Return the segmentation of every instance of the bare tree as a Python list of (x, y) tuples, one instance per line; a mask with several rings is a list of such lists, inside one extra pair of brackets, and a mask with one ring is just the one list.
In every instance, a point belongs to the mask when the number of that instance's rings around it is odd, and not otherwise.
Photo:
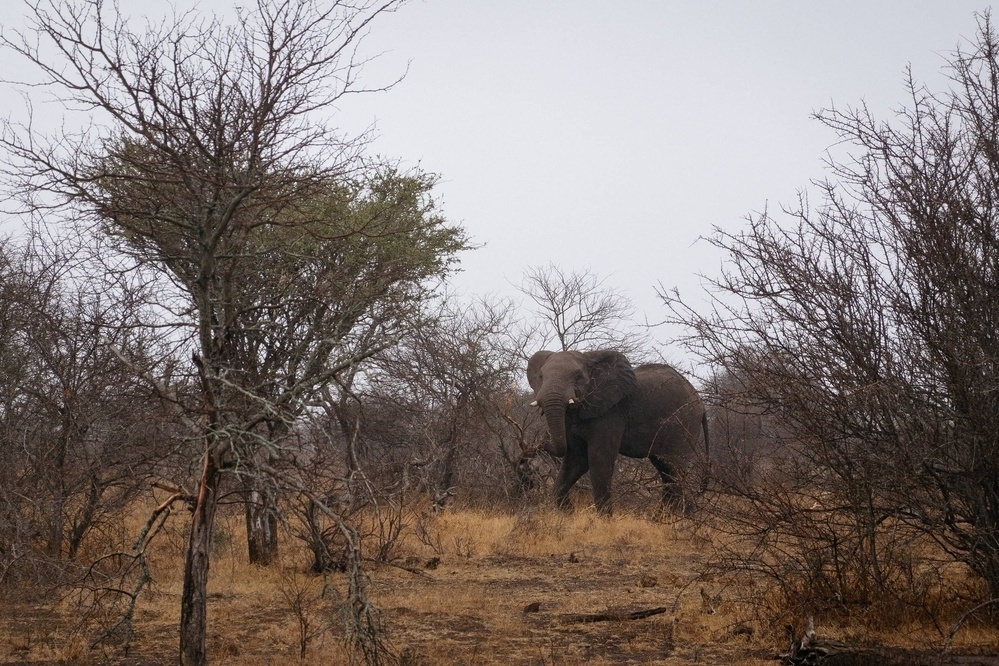
[(714, 480), (738, 489), (752, 484), (765, 476), (779, 457), (787, 453), (781, 448), (782, 438), (779, 433), (779, 419), (756, 399), (753, 384), (755, 377), (737, 376), (727, 369), (709, 378), (703, 392), (712, 399), (708, 410), (711, 436), (711, 474)]
[[(363, 141), (346, 139), (327, 122), (331, 108), (343, 95), (360, 91), (358, 45), (374, 18), (396, 6), (395, 0), (346, 4), (319, 0), (259, 1), (230, 25), (189, 12), (138, 30), (101, 0), (54, 0), (30, 6), (34, 23), (26, 34), (4, 33), (3, 45), (35, 66), (48, 86), (68, 105), (92, 111), (94, 123), (78, 132), (63, 131), (50, 137), (7, 123), (1, 136), (8, 181), (29, 207), (59, 205), (106, 234), (133, 266), (157, 273), (162, 287), (157, 325), (172, 328), (192, 361), (173, 376), (199, 388), (194, 402), (186, 402), (173, 386), (146, 373), (133, 348), (118, 349), (120, 358), (178, 408), (178, 417), (201, 448), (200, 473), (195, 483), (181, 607), (180, 660), (185, 664), (205, 663), (206, 602), (211, 536), (222, 481), (228, 473), (244, 480), (251, 494), (263, 485), (306, 492), (277, 462), (295, 446), (294, 424), (336, 376), (395, 343), (406, 329), (408, 312), (424, 297), (430, 281), (446, 274), (465, 237), (436, 214), (429, 192), (435, 179), (420, 173), (405, 174), (359, 159)], [(348, 608), (369, 609), (359, 566), (353, 567)], [(358, 632), (366, 658), (378, 662), (381, 649)], [(339, 522), (350, 545), (359, 548), (355, 531)]]
[(472, 306), (458, 305), (444, 297), (429, 314), (419, 331), (379, 359), (378, 370), (369, 377), (368, 401), (375, 404), (391, 404), (399, 424), (387, 423), (388, 428), (413, 435), (407, 443), (386, 432), (412, 459), (418, 461), (425, 489), (433, 494), (442, 509), (456, 489), (461, 468), (465, 466), (480, 483), (484, 476), (482, 456), (496, 436), (496, 428), (506, 425), (499, 413), (507, 391), (516, 383), (519, 372), (519, 359), (510, 343), (511, 309), (508, 304), (481, 302)]
[(630, 299), (620, 291), (606, 285), (604, 281), (588, 270), (568, 273), (553, 264), (527, 269), (520, 290), (535, 304), (534, 314), (537, 320), (535, 335), (540, 338), (539, 349), (553, 343), (561, 350), (581, 350), (601, 348), (614, 348), (630, 356), (639, 356), (647, 353), (650, 342), (648, 332), (637, 327), (633, 322), (634, 307)]
[(118, 511), (136, 497), (156, 460), (165, 454), (163, 433), (158, 427), (160, 411), (148, 388), (118, 362), (111, 348), (130, 345), (139, 353), (152, 342), (144, 331), (126, 326), (131, 317), (128, 295), (116, 290), (95, 291), (72, 275), (77, 258), (52, 247), (36, 236), (26, 243), (0, 242), (0, 400), (0, 447), (4, 461), (0, 491), (0, 551), (13, 558), (4, 564), (6, 574), (21, 556), (64, 570), (61, 560), (75, 560), (93, 531), (104, 532), (101, 542), (92, 544), (94, 550), (117, 546), (113, 524)]
[(857, 157), (830, 160), (831, 179), (817, 184), (823, 202), (813, 209), (806, 198), (777, 217), (766, 212), (752, 217), (743, 232), (718, 232), (712, 242), (730, 256), (727, 271), (714, 282), (715, 308), (703, 313), (685, 305), (676, 294), (663, 294), (677, 321), (692, 328), (688, 344), (717, 369), (750, 380), (745, 395), (758, 409), (779, 419), (780, 431), (799, 459), (796, 500), (787, 483), (770, 497), (753, 495), (755, 515), (746, 534), (768, 535), (757, 551), (767, 558), (789, 543), (778, 536), (798, 530), (804, 544), (823, 545), (798, 561), (809, 561), (805, 588), (835, 604), (861, 600), (911, 583), (912, 535), (922, 535), (980, 576), (991, 599), (999, 597), (999, 384), (999, 325), (995, 304), (999, 298), (999, 151), (996, 147), (999, 112), (999, 41), (987, 15), (980, 18), (977, 40), (951, 57), (951, 89), (936, 94), (908, 79), (909, 105), (888, 122), (878, 121), (866, 108), (826, 110), (817, 115)]

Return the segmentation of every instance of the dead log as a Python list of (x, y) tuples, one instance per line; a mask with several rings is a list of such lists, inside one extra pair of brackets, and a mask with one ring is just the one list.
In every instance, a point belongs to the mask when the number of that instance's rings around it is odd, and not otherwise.
[(629, 612), (621, 611), (610, 611), (601, 613), (589, 614), (572, 614), (562, 615), (557, 618), (558, 623), (562, 624), (583, 623), (589, 623), (611, 621), (623, 621), (644, 619), (653, 616), (665, 613), (668, 609), (666, 606)]

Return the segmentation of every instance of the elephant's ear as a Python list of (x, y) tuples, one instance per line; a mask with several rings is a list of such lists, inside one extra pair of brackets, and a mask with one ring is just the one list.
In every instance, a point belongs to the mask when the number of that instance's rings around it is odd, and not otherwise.
[(621, 353), (614, 350), (601, 350), (584, 353), (590, 373), (590, 383), (587, 393), (579, 410), (580, 417), (585, 419), (594, 418), (606, 412), (634, 390), (636, 386), (636, 376), (628, 359)]
[(543, 350), (535, 353), (529, 360), (527, 368), (527, 372), (528, 382), (536, 394), (541, 385), (541, 368), (547, 361), (554, 352)]

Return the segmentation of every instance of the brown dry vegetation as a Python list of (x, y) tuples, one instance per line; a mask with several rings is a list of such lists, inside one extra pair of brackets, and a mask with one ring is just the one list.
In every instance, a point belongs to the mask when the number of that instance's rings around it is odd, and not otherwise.
[[(692, 519), (659, 519), (623, 512), (607, 519), (585, 510), (565, 514), (545, 509), (502, 511), (455, 509), (440, 515), (414, 509), (391, 564), (369, 563), (371, 599), (381, 611), (383, 635), (402, 664), (612, 664), (692, 663), (768, 664), (784, 647), (783, 629), (746, 601), (752, 581), (734, 581), (705, 574), (720, 536)], [(266, 568), (247, 565), (241, 513), (225, 514), (217, 529), (210, 583), (209, 655), (216, 664), (349, 663), (352, 657), (344, 651), (336, 606), (342, 574), (331, 574), (325, 598), (323, 577), (308, 573), (309, 556), (296, 540), (284, 540), (280, 565)], [(175, 663), (185, 526), (178, 520), (160, 535), (149, 555), (154, 583), (143, 593), (136, 619), (136, 637), (127, 658), (89, 650), (87, 635), (76, 625), (81, 611), (69, 597), (58, 602), (39, 598), (36, 590), (8, 602), (9, 611), (0, 622), (0, 662), (34, 664), (111, 662), (134, 664)], [(913, 622), (877, 635), (866, 629), (862, 618), (816, 618), (821, 634), (857, 642), (890, 644), (930, 651), (942, 645), (947, 627), (933, 628)], [(999, 647), (999, 632), (985, 626), (972, 626), (958, 634), (954, 648), (984, 653)], [(650, 609), (666, 610), (644, 619), (582, 622), (578, 615), (626, 613)]]

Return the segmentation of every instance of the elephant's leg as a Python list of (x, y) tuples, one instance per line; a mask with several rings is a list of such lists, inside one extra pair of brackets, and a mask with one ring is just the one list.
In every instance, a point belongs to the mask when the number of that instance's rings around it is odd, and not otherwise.
[(609, 418), (602, 420), (595, 420), (591, 425), (591, 429), (588, 450), (588, 461), (595, 505), (598, 511), (605, 514), (611, 513), (611, 486), (616, 460), (622, 445), (622, 440), (625, 429), (625, 421), (621, 418)]
[(589, 460), (590, 478), (592, 486), (595, 505), (598, 511), (603, 514), (608, 514), (612, 513), (611, 490), (612, 479), (616, 459), (616, 455), (591, 455)]
[(555, 505), (562, 509), (568, 508), (568, 495), (571, 488), (589, 469), (585, 448), (570, 445), (567, 450), (562, 462), (555, 484)]
[(675, 467), (667, 461), (653, 454), (650, 456), (650, 460), (658, 472), (663, 484), (663, 493), (662, 500), (664, 505), (674, 510), (683, 505), (683, 493), (677, 475)]

